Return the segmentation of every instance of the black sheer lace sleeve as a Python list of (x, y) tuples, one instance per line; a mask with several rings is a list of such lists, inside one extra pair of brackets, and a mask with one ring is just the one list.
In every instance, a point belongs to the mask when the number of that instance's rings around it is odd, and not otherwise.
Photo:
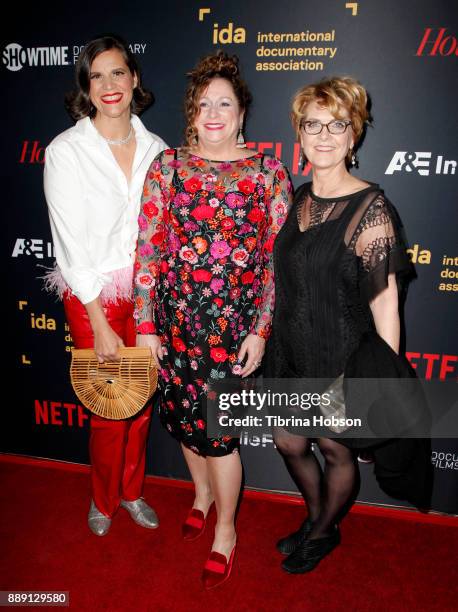
[(362, 296), (369, 302), (388, 286), (388, 275), (393, 273), (397, 276), (399, 288), (408, 278), (413, 276), (413, 267), (406, 253), (406, 243), (402, 223), (396, 209), (380, 192), (368, 205), (357, 226), (349, 246), (360, 259), (361, 265), (360, 290)]

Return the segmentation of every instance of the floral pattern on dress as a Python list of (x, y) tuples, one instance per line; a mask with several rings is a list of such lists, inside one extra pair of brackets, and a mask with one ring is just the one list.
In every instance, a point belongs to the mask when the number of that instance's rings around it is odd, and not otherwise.
[(204, 454), (223, 455), (233, 451), (238, 442), (227, 436), (207, 439), (202, 407), (209, 381), (239, 375), (242, 368), (236, 357), (246, 334), (253, 333), (267, 339), (270, 332), (274, 303), (273, 243), (284, 222), (291, 202), (292, 188), (287, 171), (279, 159), (259, 153), (247, 158), (229, 162), (211, 161), (191, 154), (182, 148), (163, 151), (153, 162), (146, 177), (139, 220), (140, 229), (134, 275), (137, 334), (159, 334), (166, 354), (161, 364), (159, 382), (161, 391), (160, 418), (171, 434), (197, 452)]

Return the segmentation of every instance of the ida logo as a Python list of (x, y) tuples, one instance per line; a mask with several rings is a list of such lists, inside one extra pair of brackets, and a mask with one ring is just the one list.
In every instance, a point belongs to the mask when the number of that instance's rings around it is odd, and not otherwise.
[(44, 243), (43, 239), (36, 239), (18, 238), (15, 243), (12, 254), (12, 257), (16, 258), (23, 255), (31, 256), (32, 255), (39, 259), (43, 259), (45, 255), (50, 258), (55, 257), (54, 253), (53, 244), (49, 242)]
[(234, 27), (234, 22), (229, 22), (226, 27), (220, 28), (218, 23), (214, 23), (213, 36), (213, 44), (242, 44), (246, 42), (246, 32), (245, 28), (241, 27)]
[(417, 152), (397, 151), (394, 155), (387, 168), (384, 174), (391, 175), (395, 172), (405, 172), (410, 173), (415, 172), (423, 176), (429, 176), (430, 174), (455, 174), (457, 163), (455, 160), (445, 160), (443, 155), (439, 155), (433, 159), (431, 152)]

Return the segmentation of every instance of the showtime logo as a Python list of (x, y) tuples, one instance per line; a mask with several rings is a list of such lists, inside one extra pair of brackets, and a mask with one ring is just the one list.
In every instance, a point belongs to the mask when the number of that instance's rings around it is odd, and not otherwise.
[(68, 56), (69, 50), (69, 46), (47, 47), (38, 47), (24, 48), (16, 43), (10, 43), (4, 48), (2, 56), (3, 62), (7, 69), (14, 72), (21, 70), (25, 66), (35, 67), (40, 66), (60, 66), (71, 65)]
[(422, 39), (415, 56), (421, 56), (425, 55), (430, 56), (435, 56), (439, 55), (445, 57), (453, 55), (458, 56), (458, 46), (456, 37), (449, 35), (445, 36), (447, 29), (443, 27), (437, 30), (433, 30), (432, 28), (426, 28)]
[(51, 258), (55, 258), (54, 250), (52, 242), (45, 242), (41, 239), (17, 238), (15, 244), (11, 257), (16, 258), (24, 255), (28, 256), (32, 255), (39, 259), (43, 259), (45, 256)]
[(408, 173), (415, 172), (423, 176), (429, 176), (430, 174), (443, 175), (451, 174), (454, 175), (457, 167), (457, 161), (444, 159), (444, 156), (440, 155), (433, 159), (431, 152), (417, 152), (397, 151), (391, 160), (385, 172), (386, 175), (391, 175), (395, 172), (404, 172)]

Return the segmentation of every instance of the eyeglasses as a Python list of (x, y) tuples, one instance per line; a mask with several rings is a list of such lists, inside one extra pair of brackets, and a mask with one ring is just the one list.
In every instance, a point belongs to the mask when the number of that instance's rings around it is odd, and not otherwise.
[(346, 130), (349, 125), (351, 125), (351, 121), (347, 120), (332, 120), (326, 124), (316, 120), (311, 121), (301, 121), (300, 128), (304, 130), (307, 134), (312, 135), (319, 135), (322, 131), (323, 127), (326, 127), (329, 133), (336, 135), (343, 134)]

